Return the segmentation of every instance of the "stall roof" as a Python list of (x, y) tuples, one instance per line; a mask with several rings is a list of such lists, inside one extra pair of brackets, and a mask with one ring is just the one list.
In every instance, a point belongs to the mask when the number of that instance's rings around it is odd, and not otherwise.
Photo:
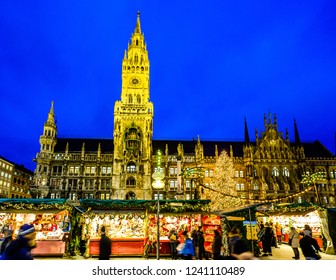
[(227, 208), (226, 208), (222, 210), (214, 211), (213, 214), (224, 217), (233, 216), (238, 213), (242, 211), (248, 210), (249, 209), (253, 210), (257, 209), (258, 205), (259, 206), (264, 204), (248, 204), (250, 205), (245, 205), (237, 207)]
[[(151, 212), (156, 211), (157, 204), (157, 200), (109, 200), (87, 199), (81, 199), (80, 202), (81, 207), (87, 211), (98, 210), (104, 211), (109, 210), (140, 210), (138, 209), (148, 210)], [(204, 208), (208, 206), (211, 201), (209, 200), (160, 200), (160, 210), (162, 213), (167, 212), (183, 212), (204, 211)]]
[(303, 203), (291, 203), (273, 204), (269, 205), (269, 207), (262, 208), (262, 207), (257, 208), (257, 212), (260, 214), (271, 216), (286, 215), (305, 215), (316, 210), (320, 210), (324, 208), (316, 204), (305, 202)]
[(59, 212), (63, 210), (69, 209), (72, 207), (66, 203), (66, 199), (16, 199), (0, 198), (0, 211), (7, 212), (14, 212), (18, 213), (23, 212), (32, 212), (36, 213), (40, 212), (53, 212), (51, 213)]

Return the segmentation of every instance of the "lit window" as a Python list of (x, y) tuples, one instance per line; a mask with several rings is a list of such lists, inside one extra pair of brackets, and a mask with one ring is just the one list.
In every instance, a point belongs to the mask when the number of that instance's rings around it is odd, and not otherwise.
[(279, 176), (279, 171), (277, 167), (273, 167), (272, 171), (272, 175), (275, 176)]
[(176, 191), (177, 190), (177, 186), (178, 186), (177, 180), (170, 180), (169, 184), (170, 186), (170, 190), (172, 191)]
[(102, 166), (102, 175), (112, 174), (111, 173), (111, 167), (109, 166)]
[(242, 177), (244, 177), (244, 173), (241, 169), (239, 172), (239, 176)]
[(132, 162), (128, 164), (126, 168), (126, 171), (129, 173), (135, 173), (136, 171), (136, 165)]
[(289, 171), (287, 167), (284, 167), (283, 172), (283, 176), (288, 177), (290, 176)]

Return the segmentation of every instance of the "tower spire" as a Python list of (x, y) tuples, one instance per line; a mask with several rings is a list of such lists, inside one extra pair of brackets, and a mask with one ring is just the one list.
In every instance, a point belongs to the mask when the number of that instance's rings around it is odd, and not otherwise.
[(244, 134), (245, 143), (246, 145), (250, 144), (250, 140), (248, 130), (246, 118), (245, 116), (244, 121), (244, 129), (245, 127), (244, 131), (245, 129)]
[(141, 34), (140, 18), (140, 11), (137, 12), (137, 17), (136, 26), (134, 32), (135, 33), (139, 33)]
[(296, 121), (294, 118), (294, 128), (295, 140), (295, 144), (300, 145), (301, 143), (298, 130)]
[(48, 126), (56, 127), (55, 119), (54, 110), (54, 101), (51, 102), (51, 107), (49, 112), (48, 115), (47, 121), (46, 121), (45, 125), (50, 125)]

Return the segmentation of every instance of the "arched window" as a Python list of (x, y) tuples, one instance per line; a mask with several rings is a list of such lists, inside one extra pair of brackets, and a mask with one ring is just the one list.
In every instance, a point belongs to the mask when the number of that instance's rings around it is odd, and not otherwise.
[(283, 170), (283, 176), (287, 177), (291, 176), (290, 175), (289, 171), (287, 167), (284, 167)]
[(126, 200), (136, 200), (137, 198), (136, 199), (136, 194), (133, 192), (128, 192), (126, 195)]
[(279, 171), (277, 167), (273, 167), (272, 171), (272, 175), (275, 176), (279, 176)]
[(133, 99), (131, 93), (128, 97), (128, 103), (132, 104), (133, 103)]
[(139, 93), (137, 96), (137, 103), (140, 104), (141, 104), (141, 97)]
[(135, 178), (131, 177), (129, 177), (126, 181), (126, 187), (133, 188), (136, 186), (136, 182)]

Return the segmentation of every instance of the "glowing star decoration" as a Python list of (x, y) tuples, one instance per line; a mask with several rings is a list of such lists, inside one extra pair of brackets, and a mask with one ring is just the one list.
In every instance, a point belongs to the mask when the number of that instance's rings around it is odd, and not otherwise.
[(209, 192), (211, 199), (210, 206), (211, 210), (220, 210), (237, 206), (242, 205), (242, 200), (238, 197), (236, 189), (236, 183), (234, 179), (234, 168), (232, 159), (228, 155), (226, 151), (222, 151), (218, 158), (216, 162), (214, 173), (214, 181), (213, 185), (211, 189), (209, 187)]

